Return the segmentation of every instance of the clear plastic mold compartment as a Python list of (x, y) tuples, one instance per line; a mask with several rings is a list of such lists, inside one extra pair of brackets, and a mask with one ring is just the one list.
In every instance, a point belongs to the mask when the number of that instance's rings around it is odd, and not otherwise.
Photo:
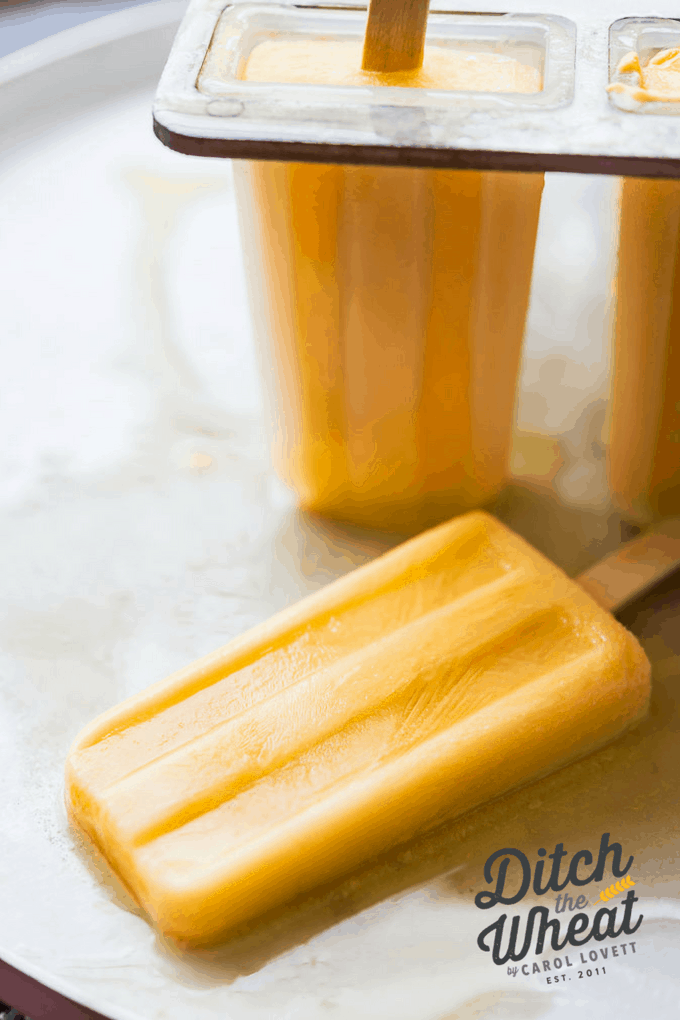
[(228, 8), (221, 16), (196, 84), (201, 94), (216, 98), (236, 97), (247, 102), (254, 117), (270, 118), (299, 120), (301, 106), (313, 119), (343, 121), (348, 129), (361, 130), (362, 116), (370, 105), (450, 109), (454, 98), (457, 109), (508, 107), (553, 108), (568, 103), (573, 95), (575, 26), (565, 18), (546, 15), (491, 14), (477, 15), (431, 11), (428, 22), (426, 46), (472, 53), (487, 52), (507, 56), (539, 70), (541, 85), (534, 93), (491, 92), (366, 86), (303, 85), (243, 81), (244, 69), (251, 52), (261, 43), (271, 39), (284, 40), (347, 41), (362, 42), (366, 23), (366, 8), (295, 7), (287, 5), (240, 3)]
[[(621, 61), (631, 53), (636, 53), (643, 69), (649, 60), (664, 50), (680, 48), (680, 20), (655, 17), (631, 17), (618, 20), (611, 25), (609, 36), (609, 83), (616, 88), (609, 92), (610, 101), (618, 108), (626, 112), (651, 115), (680, 115), (680, 101), (651, 100), (640, 102), (635, 100), (634, 92), (641, 87), (640, 76), (635, 72), (619, 71)], [(616, 87), (624, 86), (619, 92)]]

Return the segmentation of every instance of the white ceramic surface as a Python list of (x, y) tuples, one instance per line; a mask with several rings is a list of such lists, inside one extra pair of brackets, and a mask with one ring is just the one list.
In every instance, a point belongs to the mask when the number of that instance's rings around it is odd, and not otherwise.
[[(93, 869), (68, 828), (62, 804), (62, 765), (72, 738), (89, 718), (380, 551), (385, 541), (326, 527), (293, 511), (291, 499), (272, 476), (266, 451), (255, 353), (252, 348), (228, 163), (192, 160), (164, 150), (151, 134), (151, 97), (183, 5), (165, 0), (77, 28), (0, 63), (2, 389), (0, 463), (0, 764), (3, 830), (0, 846), (0, 957), (48, 985), (117, 1020), (318, 1020), (419, 1020), (631, 1018), (677, 1018), (680, 911), (673, 869), (659, 882), (653, 811), (636, 876), (646, 918), (636, 955), (613, 963), (609, 976), (548, 987), (542, 977), (513, 978), (478, 951), (474, 939), (488, 919), (473, 906), (471, 893), (486, 856), (509, 838), (533, 851), (544, 839), (595, 839), (612, 819), (593, 805), (600, 787), (621, 800), (615, 752), (607, 752), (513, 797), (475, 820), (391, 857), (217, 954), (182, 954), (163, 944), (117, 888)], [(550, 181), (519, 414), (524, 428), (573, 428), (604, 394), (607, 251), (599, 237), (610, 186), (586, 178)], [(547, 358), (563, 368), (549, 407), (537, 397), (536, 381)], [(567, 227), (559, 215), (567, 196), (575, 213)], [(431, 879), (445, 864), (451, 877)]]

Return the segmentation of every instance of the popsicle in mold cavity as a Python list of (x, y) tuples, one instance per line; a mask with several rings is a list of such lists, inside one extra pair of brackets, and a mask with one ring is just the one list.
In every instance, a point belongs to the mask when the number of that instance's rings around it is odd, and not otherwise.
[(187, 944), (211, 944), (235, 926), (343, 874), (398, 843), (549, 772), (615, 738), (646, 712), (650, 666), (635, 638), (555, 566), (488, 514), (475, 511), (424, 533), (308, 597), (206, 657), (100, 716), (78, 736), (67, 759), (66, 798), (72, 821), (89, 835), (162, 933)]

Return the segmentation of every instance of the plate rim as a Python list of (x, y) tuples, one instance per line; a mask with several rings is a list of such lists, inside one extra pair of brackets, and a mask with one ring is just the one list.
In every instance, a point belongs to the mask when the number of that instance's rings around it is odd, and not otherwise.
[[(114, 42), (124, 43), (141, 34), (179, 24), (186, 8), (186, 0), (152, 0), (147, 3), (102, 15), (86, 23), (68, 28), (22, 48), (0, 59), (0, 88), (48, 67), (53, 64)], [(130, 1010), (122, 1004), (110, 1002), (107, 998), (94, 997), (61, 975), (45, 969), (38, 963), (3, 945), (0, 948), (0, 957), (5, 963), (52, 991), (96, 1013), (104, 1014), (111, 1020), (140, 1020), (139, 1014)]]

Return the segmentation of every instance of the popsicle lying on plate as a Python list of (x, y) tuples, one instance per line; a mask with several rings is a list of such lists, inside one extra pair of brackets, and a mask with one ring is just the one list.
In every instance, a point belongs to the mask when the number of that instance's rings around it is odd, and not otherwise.
[(188, 943), (210, 943), (238, 924), (348, 870), (393, 845), (551, 771), (613, 739), (646, 712), (650, 666), (636, 639), (561, 571), (491, 516), (477, 511), (428, 531), (299, 602), (207, 657), (97, 718), (77, 738), (67, 761), (67, 801), (72, 820), (88, 833), (163, 933)]

